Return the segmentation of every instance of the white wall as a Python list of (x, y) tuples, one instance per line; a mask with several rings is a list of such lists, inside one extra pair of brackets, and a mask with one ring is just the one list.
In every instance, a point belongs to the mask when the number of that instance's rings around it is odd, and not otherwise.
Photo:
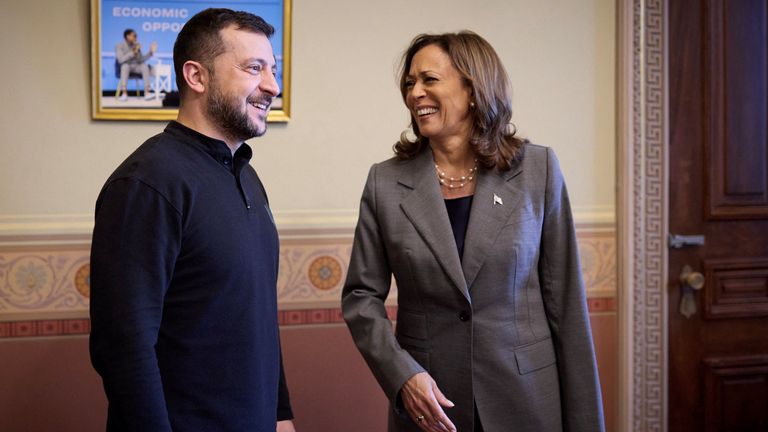
[[(613, 221), (614, 197), (614, 133), (615, 5), (613, 0), (566, 1), (494, 0), (470, 2), (458, 0), (397, 0), (375, 1), (341, 0), (293, 0), (292, 119), (288, 124), (271, 124), (267, 136), (250, 141), (255, 151), (253, 163), (267, 187), (273, 208), (283, 226), (291, 224), (294, 216), (309, 215), (316, 219), (300, 219), (305, 223), (329, 224), (333, 215), (341, 226), (352, 226), (368, 166), (391, 155), (391, 146), (409, 121), (396, 86), (395, 69), (400, 55), (415, 34), (470, 29), (486, 37), (497, 50), (509, 71), (513, 87), (514, 120), (523, 135), (535, 142), (554, 147), (562, 162), (578, 221)], [(162, 130), (164, 123), (100, 121), (90, 120), (90, 85), (89, 0), (0, 0), (0, 84), (0, 233), (88, 231), (95, 199), (104, 180), (123, 158), (148, 137)]]

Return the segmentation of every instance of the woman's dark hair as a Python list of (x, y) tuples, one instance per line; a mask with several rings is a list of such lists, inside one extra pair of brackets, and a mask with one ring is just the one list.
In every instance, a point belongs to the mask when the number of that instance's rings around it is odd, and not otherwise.
[(192, 60), (201, 62), (209, 71), (213, 72), (213, 60), (225, 50), (224, 44), (220, 34), (221, 30), (233, 25), (237, 29), (262, 34), (268, 38), (274, 33), (274, 27), (260, 17), (250, 13), (223, 8), (208, 8), (194, 15), (182, 28), (175, 42), (173, 50), (173, 59), (177, 86), (182, 95), (187, 86), (183, 74), (183, 66), (185, 62)]
[[(434, 45), (443, 50), (450, 58), (452, 63), (471, 90), (474, 108), (470, 108), (472, 127), (470, 134), (470, 144), (481, 166), (491, 169), (507, 170), (522, 153), (522, 146), (527, 141), (515, 136), (516, 130), (511, 123), (512, 113), (508, 77), (501, 61), (491, 45), (482, 37), (471, 31), (463, 31), (456, 33), (432, 34), (422, 34), (415, 37), (402, 57), (400, 71), (400, 89), (404, 102), (408, 92), (407, 81), (413, 58), (418, 51), (427, 46)], [(411, 127), (416, 137), (413, 141), (403, 134), (393, 148), (397, 159), (410, 159), (425, 149), (429, 140), (421, 135), (413, 115), (411, 113)]]

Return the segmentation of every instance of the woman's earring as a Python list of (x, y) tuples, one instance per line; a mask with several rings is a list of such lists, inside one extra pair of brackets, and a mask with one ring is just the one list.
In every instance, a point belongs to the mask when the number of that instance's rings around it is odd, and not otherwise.
[(476, 105), (474, 101), (471, 101), (469, 104), (470, 109), (474, 109)]

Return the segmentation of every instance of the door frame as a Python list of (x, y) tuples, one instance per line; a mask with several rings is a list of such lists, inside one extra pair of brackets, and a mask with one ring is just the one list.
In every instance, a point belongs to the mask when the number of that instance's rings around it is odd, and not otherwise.
[(667, 339), (668, 319), (667, 267), (668, 199), (668, 135), (667, 0), (617, 0), (617, 169), (617, 222), (619, 338), (619, 432), (667, 431), (668, 389), (668, 343)]

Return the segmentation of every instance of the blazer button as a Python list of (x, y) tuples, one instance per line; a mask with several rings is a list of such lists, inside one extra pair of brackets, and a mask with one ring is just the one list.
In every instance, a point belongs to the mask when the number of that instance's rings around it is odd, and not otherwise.
[(462, 311), (459, 315), (460, 322), (461, 321), (469, 321), (471, 317), (471, 315), (466, 311)]

